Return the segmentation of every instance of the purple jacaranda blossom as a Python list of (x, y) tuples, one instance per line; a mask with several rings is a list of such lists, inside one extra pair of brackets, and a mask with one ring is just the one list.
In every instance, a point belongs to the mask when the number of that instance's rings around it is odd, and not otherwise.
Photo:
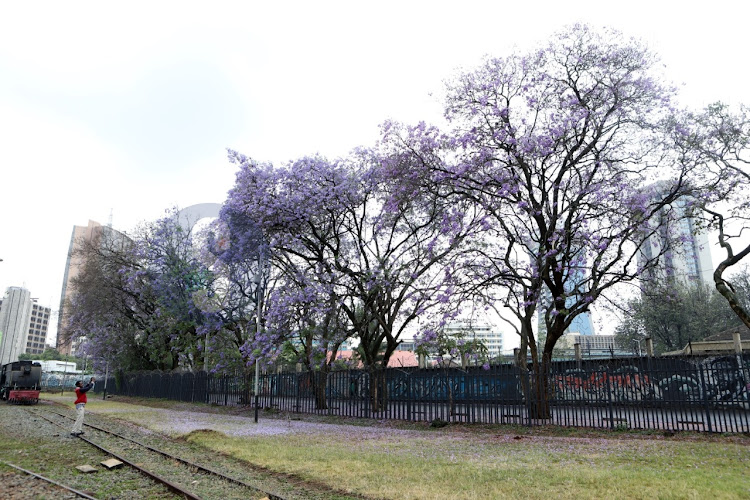
[[(540, 361), (548, 362), (557, 341), (577, 316), (584, 313), (607, 291), (642, 277), (682, 243), (674, 237), (669, 247), (647, 256), (642, 250), (644, 242), (664, 227), (665, 221), (681, 217), (675, 206), (689, 195), (689, 169), (696, 164), (683, 163), (684, 156), (670, 141), (676, 114), (675, 87), (664, 83), (657, 58), (642, 44), (613, 30), (595, 30), (583, 24), (566, 28), (538, 49), (505, 57), (488, 57), (481, 66), (458, 75), (447, 84), (445, 114), (451, 128), (445, 132), (421, 123), (411, 127), (389, 122), (383, 141), (419, 159), (415, 166), (443, 190), (451, 200), (470, 200), (484, 218), (481, 256), (474, 260), (475, 281), (482, 284), (486, 303), (513, 315), (524, 347), (530, 349), (535, 369)], [(547, 332), (544, 345), (537, 345), (536, 325), (539, 314)], [(680, 138), (688, 134), (682, 125)]]

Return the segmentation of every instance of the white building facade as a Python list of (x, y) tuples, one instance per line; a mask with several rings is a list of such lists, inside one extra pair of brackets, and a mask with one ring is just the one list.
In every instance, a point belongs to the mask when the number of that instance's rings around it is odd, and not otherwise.
[(482, 342), (486, 347), (488, 351), (488, 357), (493, 358), (499, 356), (503, 350), (503, 336), (501, 331), (488, 323), (483, 323), (467, 321), (456, 321), (445, 325), (444, 332), (448, 335), (452, 335), (461, 336), (468, 340), (477, 340)]
[(619, 349), (614, 334), (597, 334), (583, 335), (579, 333), (567, 333), (561, 337), (556, 346), (558, 349), (567, 349), (572, 350), (578, 344), (582, 352), (597, 353), (609, 353)]
[(0, 303), (0, 351), (0, 365), (19, 360), (18, 356), (23, 353), (41, 354), (45, 348), (51, 312), (51, 308), (41, 306), (32, 298), (29, 291), (21, 287), (9, 287)]

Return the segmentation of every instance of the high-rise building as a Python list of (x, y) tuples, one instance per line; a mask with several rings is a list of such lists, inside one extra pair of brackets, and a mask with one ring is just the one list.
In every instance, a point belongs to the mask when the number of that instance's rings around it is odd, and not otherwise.
[[(565, 331), (565, 334), (574, 334), (590, 336), (595, 335), (594, 326), (589, 311), (584, 311), (577, 315)], [(547, 332), (545, 318), (545, 310), (552, 305), (552, 300), (550, 292), (545, 288), (542, 295), (542, 306), (538, 312), (537, 321), (538, 330), (537, 335), (537, 344), (541, 352), (546, 341)], [(584, 282), (585, 272), (585, 268), (576, 268), (571, 271), (572, 278), (564, 288), (569, 293)], [(572, 307), (580, 298), (570, 294), (566, 299), (566, 307)]]
[[(658, 265), (647, 272), (644, 278), (654, 280), (676, 280), (686, 284), (697, 284), (713, 286), (713, 268), (707, 232), (697, 226), (697, 221), (690, 214), (690, 199), (682, 197), (662, 209), (658, 216), (658, 225), (653, 233), (644, 241), (639, 259), (639, 264), (658, 257)], [(668, 189), (669, 185), (661, 182), (651, 189)]]
[(32, 299), (30, 318), (27, 338), (25, 350), (26, 354), (42, 354), (46, 348), (46, 344), (48, 332), (51, 313), (51, 308), (39, 305)]
[(594, 327), (589, 312), (583, 312), (575, 317), (568, 328), (566, 329), (566, 333), (576, 333), (581, 335), (590, 336), (594, 335)]
[(74, 226), (68, 251), (61, 295), (60, 310), (58, 317), (57, 342), (56, 347), (59, 352), (66, 355), (74, 354), (81, 339), (72, 339), (66, 330), (67, 321), (70, 315), (69, 306), (74, 291), (72, 284), (83, 268), (84, 264), (82, 252), (86, 245), (100, 245), (106, 242), (127, 245), (131, 241), (126, 235), (111, 228), (90, 220), (87, 226)]
[(69, 355), (73, 353), (74, 347), (72, 340), (66, 331), (65, 327), (69, 314), (68, 305), (72, 295), (72, 288), (71, 283), (81, 270), (83, 266), (83, 262), (80, 256), (80, 252), (86, 243), (93, 243), (99, 239), (103, 230), (103, 226), (97, 222), (89, 220), (87, 226), (74, 226), (72, 233), (67, 257), (62, 289), (58, 321), (56, 349), (62, 354)]
[(40, 354), (44, 351), (51, 312), (49, 307), (40, 306), (30, 295), (29, 291), (21, 287), (9, 287), (0, 303), (0, 331), (2, 335), (0, 342), (0, 365), (18, 360), (18, 356), (23, 353)]

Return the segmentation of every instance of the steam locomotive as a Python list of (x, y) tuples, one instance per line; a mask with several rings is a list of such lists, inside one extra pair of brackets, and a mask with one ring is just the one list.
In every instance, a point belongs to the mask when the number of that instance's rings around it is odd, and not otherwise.
[(34, 363), (29, 360), (11, 362), (0, 367), (0, 399), (13, 403), (35, 404), (38, 403), (40, 391), (42, 368), (39, 363)]

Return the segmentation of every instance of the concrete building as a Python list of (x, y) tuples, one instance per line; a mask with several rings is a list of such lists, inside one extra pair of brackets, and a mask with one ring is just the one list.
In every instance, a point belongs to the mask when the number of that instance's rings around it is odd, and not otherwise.
[(575, 344), (579, 344), (580, 348), (583, 353), (610, 353), (616, 351), (621, 351), (615, 340), (615, 335), (611, 334), (610, 335), (604, 334), (583, 335), (579, 333), (566, 333), (558, 341), (556, 348), (561, 349), (570, 350), (574, 349)]
[(494, 358), (500, 355), (503, 350), (503, 336), (500, 330), (487, 323), (482, 323), (467, 321), (455, 321), (444, 326), (444, 332), (449, 335), (460, 335), (467, 340), (477, 340), (482, 341), (487, 348), (489, 357)]
[(69, 355), (74, 354), (81, 339), (71, 339), (65, 328), (70, 315), (69, 304), (74, 290), (72, 284), (83, 268), (84, 262), (79, 254), (87, 244), (101, 245), (105, 236), (118, 243), (124, 245), (131, 241), (126, 235), (115, 230), (108, 226), (103, 226), (97, 222), (89, 220), (87, 226), (74, 226), (71, 237), (66, 263), (63, 281), (60, 304), (60, 310), (58, 318), (57, 339), (56, 349), (62, 354)]
[(65, 330), (65, 325), (70, 313), (68, 309), (73, 290), (71, 284), (82, 268), (83, 263), (78, 254), (85, 244), (98, 240), (100, 238), (103, 226), (97, 222), (89, 220), (87, 226), (74, 226), (71, 236), (63, 280), (59, 313), (58, 319), (57, 338), (56, 348), (61, 354), (70, 355), (76, 346), (72, 345), (72, 339), (70, 339)]
[(9, 287), (6, 291), (4, 297), (0, 303), (0, 364), (5, 364), (17, 360), (19, 355), (23, 353), (40, 354), (44, 351), (45, 347), (51, 313), (51, 309), (37, 304), (36, 299), (32, 299), (29, 291), (21, 287)]
[[(681, 198), (664, 208), (659, 215), (658, 228), (644, 243), (639, 260), (639, 264), (659, 256), (658, 266), (647, 273), (646, 279), (663, 281), (677, 280), (685, 284), (699, 284), (713, 287), (713, 268), (707, 232), (699, 228), (696, 221), (690, 214), (690, 199)], [(666, 183), (661, 183), (652, 188), (664, 194), (669, 187)]]
[(51, 313), (51, 308), (42, 306), (38, 304), (32, 298), (31, 311), (25, 352), (28, 354), (42, 354), (46, 348), (46, 344)]
[(77, 364), (74, 362), (68, 362), (56, 360), (35, 360), (32, 362), (41, 364), (43, 373), (55, 373), (77, 375), (83, 373), (83, 370), (77, 370)]

